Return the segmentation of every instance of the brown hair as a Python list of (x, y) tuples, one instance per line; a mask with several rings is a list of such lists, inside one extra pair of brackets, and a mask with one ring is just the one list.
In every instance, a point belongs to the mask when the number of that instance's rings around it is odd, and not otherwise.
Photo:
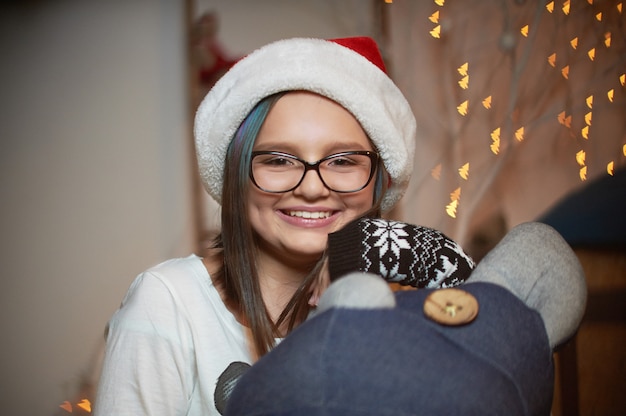
[[(322, 270), (326, 260), (325, 252), (320, 258), (287, 304), (276, 323), (272, 322), (262, 298), (257, 269), (257, 238), (248, 219), (248, 192), (251, 185), (249, 180), (251, 152), (258, 133), (273, 105), (285, 93), (280, 93), (267, 97), (259, 102), (241, 124), (229, 146), (225, 162), (222, 196), (221, 233), (213, 240), (213, 248), (221, 249), (223, 254), (223, 265), (219, 271), (212, 276), (215, 282), (222, 290), (227, 303), (242, 315), (252, 335), (253, 343), (256, 353), (260, 358), (275, 346), (275, 338), (280, 337), (279, 328), (283, 323), (288, 322), (288, 332), (305, 319), (310, 309), (308, 302), (313, 283)], [(374, 206), (365, 216), (380, 216), (380, 205), (387, 186), (386, 173), (380, 161), (376, 175)]]

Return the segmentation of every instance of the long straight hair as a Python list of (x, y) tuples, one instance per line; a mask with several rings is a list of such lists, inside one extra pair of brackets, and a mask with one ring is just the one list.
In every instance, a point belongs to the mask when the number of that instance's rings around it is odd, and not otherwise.
[[(228, 304), (240, 313), (250, 330), (256, 354), (259, 358), (275, 347), (275, 339), (281, 336), (279, 329), (283, 323), (288, 322), (287, 333), (305, 319), (310, 309), (308, 302), (313, 283), (322, 270), (326, 260), (326, 253), (324, 253), (297, 290), (275, 323), (271, 319), (263, 300), (259, 283), (257, 260), (257, 238), (248, 219), (248, 194), (251, 184), (250, 179), (250, 166), (252, 149), (259, 132), (269, 112), (273, 106), (284, 93), (278, 93), (267, 97), (258, 103), (242, 123), (233, 137), (226, 154), (222, 195), (221, 232), (213, 241), (212, 247), (223, 250), (223, 265), (213, 277), (222, 290)], [(378, 163), (376, 178), (374, 206), (365, 216), (380, 216), (380, 206), (381, 198), (386, 189), (386, 175), (382, 163)]]

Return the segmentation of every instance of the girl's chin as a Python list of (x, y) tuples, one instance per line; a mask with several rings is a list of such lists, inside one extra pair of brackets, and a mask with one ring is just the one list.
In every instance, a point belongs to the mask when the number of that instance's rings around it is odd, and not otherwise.
[(325, 248), (325, 244), (321, 246), (317, 245), (311, 245), (301, 246), (303, 245), (295, 246), (286, 246), (287, 251), (291, 253), (296, 256), (302, 256), (303, 260), (305, 258), (309, 260), (315, 258), (319, 258), (323, 253), (326, 247)]
[(316, 259), (320, 257), (326, 249), (327, 241), (327, 237), (325, 234), (322, 238), (315, 238), (311, 236), (307, 237), (303, 236), (300, 238), (295, 237), (292, 241), (284, 241), (283, 248), (286, 252), (290, 253), (292, 257), (297, 258), (299, 256), (310, 261), (312, 259)]

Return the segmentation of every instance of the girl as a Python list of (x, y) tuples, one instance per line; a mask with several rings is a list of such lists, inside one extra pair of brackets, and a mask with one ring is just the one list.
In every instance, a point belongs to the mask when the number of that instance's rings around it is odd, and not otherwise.
[(329, 236), (361, 217), (377, 217), (392, 208), (403, 194), (412, 170), (416, 126), (409, 104), (387, 74), (377, 46), (370, 38), (330, 39), (289, 39), (266, 45), (238, 62), (211, 90), (198, 109), (195, 127), (196, 146), (201, 176), (209, 193), (222, 205), (222, 231), (206, 255), (169, 260), (139, 275), (131, 286), (121, 306), (108, 324), (106, 353), (95, 406), (95, 415), (218, 415), (213, 396), (217, 380), (232, 362), (252, 363), (267, 352), (305, 318), (329, 282), (325, 252)]

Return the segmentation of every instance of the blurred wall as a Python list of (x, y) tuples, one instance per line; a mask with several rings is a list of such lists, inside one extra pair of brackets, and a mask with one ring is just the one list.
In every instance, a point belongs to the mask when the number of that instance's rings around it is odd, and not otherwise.
[(193, 246), (190, 207), (189, 129), (188, 122), (183, 2), (142, 0), (105, 2), (68, 0), (16, 2), (14, 6), (0, 7), (0, 48), (3, 54), (0, 69), (0, 193), (1, 197), (0, 326), (2, 334), (0, 413), (8, 415), (52, 415), (62, 411), (58, 407), (65, 399), (73, 403), (83, 374), (89, 378), (94, 372), (106, 322), (119, 304), (132, 278), (148, 266), (170, 257), (189, 254)]
[[(58, 406), (67, 400), (76, 409), (81, 381), (95, 381), (99, 369), (105, 324), (119, 304), (132, 279), (144, 269), (167, 258), (189, 254), (195, 247), (190, 156), (190, 122), (195, 103), (189, 96), (186, 45), (186, 6), (196, 15), (212, 9), (220, 15), (220, 38), (226, 51), (238, 57), (271, 40), (292, 36), (340, 37), (359, 34), (373, 35), (371, 2), (318, 0), (293, 2), (288, 0), (158, 1), (33, 0), (0, 7), (0, 49), (3, 53), (0, 69), (0, 178), (2, 247), (0, 251), (0, 329), (4, 335), (0, 357), (0, 412), (11, 416), (68, 414)], [(206, 215), (215, 219), (215, 210), (207, 201)]]

